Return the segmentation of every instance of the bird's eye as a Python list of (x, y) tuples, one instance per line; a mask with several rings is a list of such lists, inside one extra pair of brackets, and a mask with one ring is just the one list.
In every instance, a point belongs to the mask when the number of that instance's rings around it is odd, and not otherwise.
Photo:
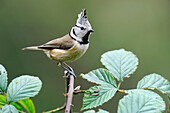
[(85, 28), (83, 27), (79, 28), (82, 30), (85, 30)]
[(81, 30), (85, 30), (86, 28), (78, 26), (79, 25), (74, 25), (77, 27), (81, 29)]

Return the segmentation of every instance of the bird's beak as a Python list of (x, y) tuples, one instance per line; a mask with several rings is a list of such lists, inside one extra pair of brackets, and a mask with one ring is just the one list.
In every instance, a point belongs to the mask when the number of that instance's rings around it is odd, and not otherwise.
[(90, 30), (88, 31), (90, 32), (94, 32), (94, 30), (92, 29)]

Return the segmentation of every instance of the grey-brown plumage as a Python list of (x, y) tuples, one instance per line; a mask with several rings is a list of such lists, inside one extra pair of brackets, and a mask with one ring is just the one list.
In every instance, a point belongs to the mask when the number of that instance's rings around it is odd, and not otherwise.
[(56, 49), (62, 49), (66, 50), (71, 48), (72, 46), (73, 48), (74, 43), (73, 42), (74, 40), (70, 38), (70, 37), (68, 34), (64, 36), (63, 37), (52, 40), (44, 44), (39, 46), (35, 46), (23, 48), (23, 50), (40, 50), (45, 49), (49, 50)]
[[(92, 32), (93, 32), (92, 28), (87, 18), (86, 14), (86, 10), (84, 8), (83, 10), (78, 16), (77, 22), (76, 22), (75, 26), (73, 26), (69, 34), (66, 35), (60, 38), (55, 39), (48, 42), (42, 45), (38, 46), (34, 46), (23, 48), (23, 50), (40, 50), (44, 51), (49, 58), (61, 64), (65, 62), (70, 62), (74, 61), (78, 59), (85, 53), (88, 48), (89, 44), (89, 37), (91, 33)], [(68, 67), (69, 69), (68, 71), (72, 74), (73, 74), (73, 70), (71, 73), (70, 70), (70, 66), (69, 68), (65, 63), (66, 69), (62, 64), (61, 66), (67, 70)]]
[(60, 62), (71, 62), (78, 59), (79, 58), (85, 53), (88, 48), (89, 44), (81, 45), (81, 44), (70, 37), (69, 34), (68, 34), (63, 37), (50, 41), (42, 45), (38, 46), (34, 46), (23, 48), (23, 50), (42, 50), (46, 53), (49, 58), (55, 61)]

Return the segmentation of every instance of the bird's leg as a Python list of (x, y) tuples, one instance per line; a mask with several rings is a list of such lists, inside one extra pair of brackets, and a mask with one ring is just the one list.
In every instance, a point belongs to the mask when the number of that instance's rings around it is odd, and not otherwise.
[(63, 63), (66, 67), (70, 69), (70, 72), (71, 70), (74, 74), (74, 70), (68, 65), (69, 64)]
[[(69, 73), (72, 74), (76, 79), (76, 76), (73, 69), (67, 64), (65, 63), (63, 63), (65, 67), (69, 68), (69, 70), (73, 73)], [(71, 75), (66, 76), (69, 77)]]
[(67, 79), (70, 75), (71, 73), (75, 78), (76, 76), (72, 68), (65, 63), (59, 62), (58, 61), (57, 65), (60, 66), (69, 72), (68, 76), (67, 74)]
[(66, 76), (68, 77), (71, 75), (69, 74), (75, 75), (73, 72), (63, 65), (61, 63), (61, 67), (68, 71), (70, 73)]

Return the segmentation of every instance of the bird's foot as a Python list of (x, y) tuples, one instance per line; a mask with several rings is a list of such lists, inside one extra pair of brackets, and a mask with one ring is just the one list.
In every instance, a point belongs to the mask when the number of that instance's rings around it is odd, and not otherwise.
[(66, 78), (69, 78), (71, 74), (72, 75), (73, 75), (75, 79), (76, 77), (76, 76), (74, 72), (70, 71), (69, 70), (66, 76)]
[(71, 75), (75, 76), (73, 77), (76, 78), (76, 76), (72, 68), (65, 63), (61, 64), (60, 62), (60, 66), (65, 69), (68, 73), (66, 75), (67, 78), (71, 77), (69, 76)]

